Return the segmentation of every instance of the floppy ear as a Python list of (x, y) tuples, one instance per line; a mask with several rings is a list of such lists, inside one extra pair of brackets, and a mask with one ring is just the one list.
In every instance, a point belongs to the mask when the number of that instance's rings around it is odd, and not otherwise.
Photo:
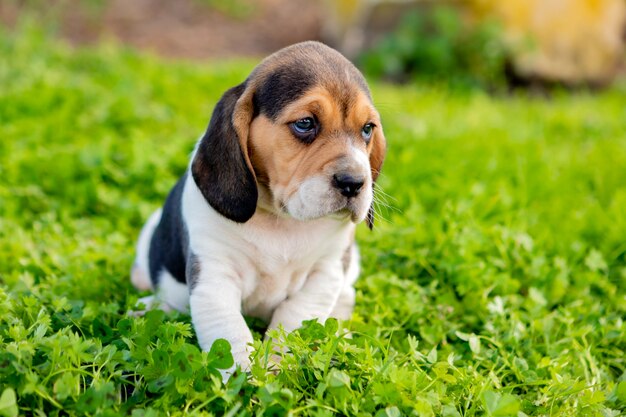
[(191, 165), (191, 172), (194, 180), (207, 202), (219, 213), (231, 220), (242, 223), (250, 219), (255, 212), (258, 196), (256, 178), (248, 154), (247, 146), (249, 127), (253, 117), (252, 93), (246, 90), (246, 82), (226, 91), (215, 107), (208, 128), (200, 142)]
[[(375, 182), (378, 177), (382, 167), (386, 152), (386, 140), (382, 131), (382, 127), (376, 130), (371, 144), (372, 148), (370, 154), (369, 160), (371, 169), (372, 183), (372, 188), (375, 189)], [(373, 229), (374, 221), (374, 202), (371, 203), (366, 219), (366, 223), (370, 230)]]

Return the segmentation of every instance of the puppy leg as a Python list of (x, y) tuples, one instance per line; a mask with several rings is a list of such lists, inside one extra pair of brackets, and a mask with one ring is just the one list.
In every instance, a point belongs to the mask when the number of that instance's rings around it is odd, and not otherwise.
[(352, 285), (346, 285), (342, 290), (330, 316), (337, 319), (347, 321), (351, 318), (355, 303), (355, 291)]
[(332, 317), (342, 320), (350, 320), (355, 304), (355, 290), (353, 286), (357, 279), (360, 273), (360, 257), (357, 245), (353, 243), (344, 257), (343, 261), (347, 260), (347, 265), (344, 264), (345, 272), (345, 282), (331, 316)]
[(344, 275), (340, 261), (321, 264), (309, 276), (303, 287), (297, 293), (292, 295), (284, 301), (275, 309), (269, 328), (277, 328), (280, 324), (288, 332), (301, 327), (303, 321), (317, 318), (323, 322), (329, 317), (339, 297), (344, 281)]
[(159, 306), (163, 311), (168, 312), (174, 310), (185, 313), (189, 313), (189, 291), (187, 285), (178, 281), (168, 272), (164, 270), (159, 274), (158, 288), (156, 293), (156, 297), (160, 303)]
[[(202, 264), (202, 275), (192, 288), (190, 298), (190, 306), (193, 325), (200, 345), (203, 350), (209, 350), (214, 342), (220, 338), (226, 339), (231, 344), (231, 351), (236, 365), (240, 365), (242, 369), (247, 370), (250, 364), (249, 356), (252, 351), (251, 345), (253, 341), (252, 335), (241, 313), (241, 304), (242, 300), (241, 291), (233, 280), (224, 275), (223, 271), (210, 271), (206, 264)], [(222, 373), (224, 380), (228, 379), (236, 367), (234, 366)]]
[(144, 297), (138, 300), (137, 305), (143, 305), (146, 307), (142, 310), (136, 310), (129, 313), (134, 316), (143, 316), (147, 311), (158, 308), (167, 313), (176, 310), (185, 313), (189, 313), (189, 294), (187, 285), (177, 281), (168, 271), (164, 270), (159, 273), (158, 287), (153, 295)]
[[(321, 265), (310, 274), (302, 288), (297, 293), (292, 295), (284, 301), (275, 309), (268, 329), (275, 329), (282, 325), (285, 331), (290, 332), (300, 327), (303, 321), (318, 318), (322, 323), (329, 317), (338, 299), (345, 278), (340, 261)], [(271, 365), (276, 365), (281, 362), (283, 354), (278, 346), (280, 344), (272, 346), (273, 352), (269, 360)]]

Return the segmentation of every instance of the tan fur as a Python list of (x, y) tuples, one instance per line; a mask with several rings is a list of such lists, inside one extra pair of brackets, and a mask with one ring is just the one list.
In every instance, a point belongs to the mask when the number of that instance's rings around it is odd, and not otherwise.
[(372, 173), (372, 180), (375, 181), (379, 175), (386, 152), (386, 141), (384, 136), (382, 124), (379, 116), (372, 103), (364, 94), (360, 94), (357, 99), (352, 112), (350, 114), (352, 126), (359, 129), (364, 125), (363, 120), (366, 120), (369, 114), (369, 121), (373, 122), (376, 126), (369, 144), (367, 145), (367, 149), (370, 160), (370, 164)]
[[(372, 102), (366, 82), (356, 68), (344, 57), (336, 51), (316, 42), (304, 42), (281, 50), (263, 60), (253, 71), (244, 84), (245, 88), (237, 100), (231, 118), (247, 168), (254, 177), (259, 194), (259, 204), (279, 215), (283, 212), (286, 200), (290, 199), (306, 179), (324, 175), (328, 181), (332, 181), (333, 174), (345, 170), (354, 172), (355, 165), (344, 161), (356, 150), (365, 152), (369, 159), (370, 178), (365, 180), (367, 187), (372, 187), (381, 169), (386, 149), (386, 144), (379, 115)], [(300, 98), (285, 105), (278, 114), (272, 113), (271, 119), (263, 113), (255, 115), (255, 96), (275, 72), (283, 71), (287, 68), (295, 68), (304, 63), (311, 72), (305, 79), (313, 83)], [(321, 126), (321, 130), (312, 143), (306, 144), (297, 139), (289, 129), (289, 124), (306, 117), (314, 117)], [(368, 144), (362, 137), (361, 131), (368, 122), (376, 126)]]
[[(385, 141), (379, 116), (370, 100), (356, 85), (344, 85), (345, 91), (342, 95), (334, 94), (335, 85), (326, 86), (322, 84), (312, 89), (300, 99), (286, 106), (275, 122), (261, 114), (251, 122), (247, 143), (242, 147), (248, 151), (248, 156), (260, 185), (269, 188), (273, 201), (265, 201), (277, 211), (281, 208), (282, 198), (291, 196), (304, 179), (325, 172), (342, 157), (347, 154), (349, 146), (365, 149), (370, 158), (373, 181), (377, 177), (383, 161), (385, 150)], [(289, 123), (315, 115), (322, 127), (322, 131), (311, 144), (304, 144), (295, 138), (288, 127)], [(361, 130), (366, 123), (374, 123), (376, 127), (368, 145), (361, 136)], [(339, 101), (347, 96), (351, 98), (347, 115), (343, 115), (341, 108), (346, 104)]]
[(252, 92), (249, 88), (237, 101), (232, 117), (233, 125), (237, 133), (246, 163), (253, 175), (256, 175), (250, 160), (248, 146), (249, 127), (252, 120), (253, 111)]

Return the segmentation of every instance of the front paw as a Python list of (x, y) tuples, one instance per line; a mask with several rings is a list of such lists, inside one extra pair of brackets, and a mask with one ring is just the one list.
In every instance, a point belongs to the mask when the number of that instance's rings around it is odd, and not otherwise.
[(239, 366), (240, 372), (244, 372), (249, 373), (251, 364), (250, 357), (251, 350), (243, 350), (245, 351), (231, 352), (233, 357), (234, 363), (230, 368), (223, 370), (219, 370), (222, 376), (222, 380), (225, 385), (231, 377), (236, 374), (237, 367)]
[(251, 361), (250, 360), (250, 354), (253, 353), (249, 350), (246, 350), (238, 352), (233, 352), (233, 358), (235, 365), (239, 365), (242, 371), (248, 372), (250, 368)]

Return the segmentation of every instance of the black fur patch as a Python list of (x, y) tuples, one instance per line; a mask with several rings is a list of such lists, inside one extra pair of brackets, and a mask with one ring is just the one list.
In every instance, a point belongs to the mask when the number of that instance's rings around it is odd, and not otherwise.
[(157, 288), (159, 273), (165, 268), (177, 281), (185, 283), (186, 259), (186, 254), (188, 242), (188, 236), (185, 224), (182, 219), (181, 204), (182, 193), (187, 174), (184, 174), (170, 192), (164, 205), (160, 221), (155, 230), (152, 237), (149, 250), (149, 262), (150, 274), (153, 285)]
[(275, 120), (285, 106), (298, 99), (317, 82), (315, 72), (304, 66), (300, 67), (292, 66), (278, 68), (265, 79), (254, 98), (254, 105), (258, 110), (269, 118)]
[(240, 223), (246, 222), (255, 213), (258, 196), (257, 185), (253, 174), (247, 166), (238, 136), (233, 125), (232, 117), (236, 102), (245, 89), (245, 82), (227, 91), (222, 97), (215, 108), (208, 128), (200, 143), (191, 168), (193, 179), (207, 201), (214, 209), (227, 218)]

